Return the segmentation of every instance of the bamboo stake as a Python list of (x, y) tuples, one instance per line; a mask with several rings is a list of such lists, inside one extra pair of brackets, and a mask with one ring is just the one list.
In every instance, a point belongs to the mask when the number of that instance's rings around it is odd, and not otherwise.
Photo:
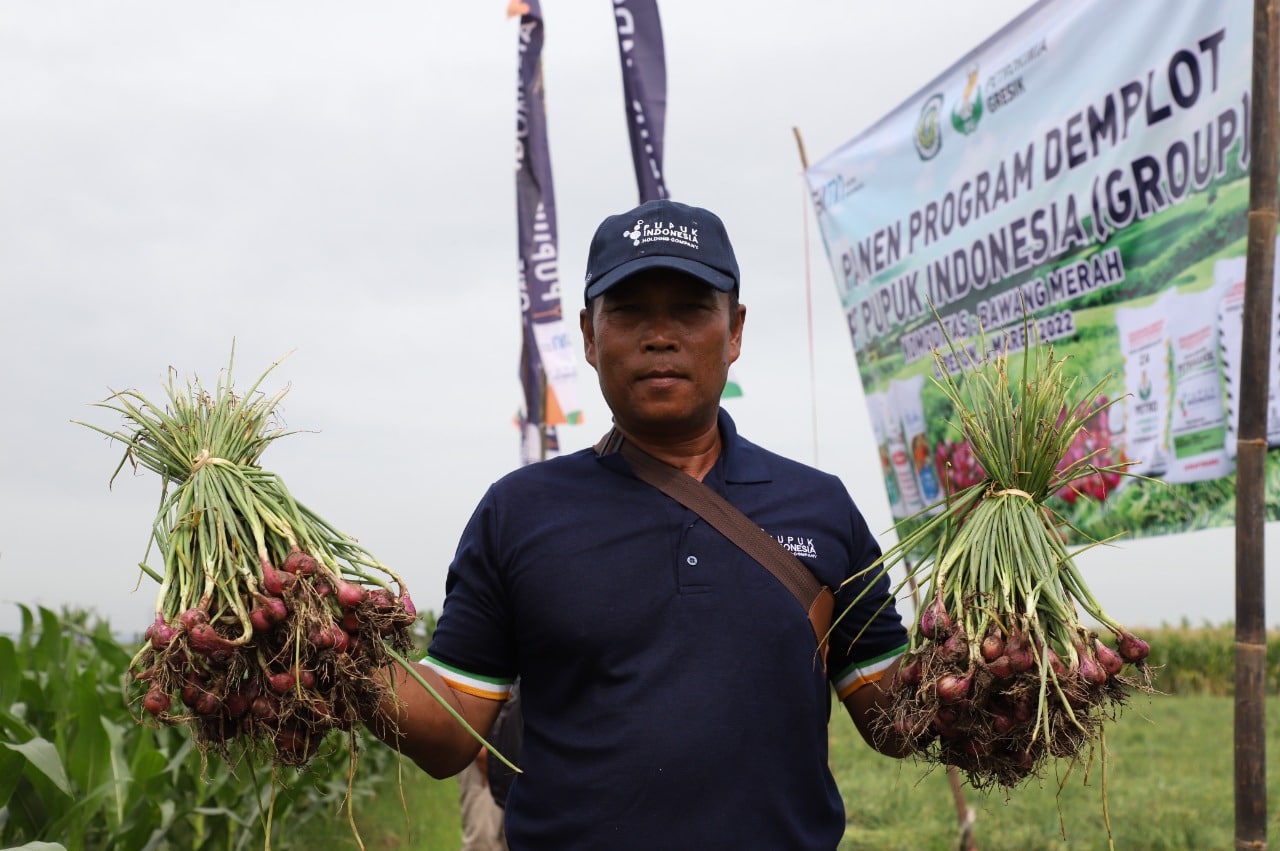
[(546, 414), (547, 410), (548, 388), (548, 382), (545, 369), (541, 369), (541, 416), (538, 423), (540, 448), (539, 455), (539, 460), (546, 460), (548, 456), (548, 441), (549, 433)]
[(1264, 595), (1266, 434), (1270, 365), (1271, 316), (1277, 215), (1277, 171), (1280, 166), (1277, 105), (1280, 64), (1277, 60), (1277, 0), (1255, 0), (1253, 16), (1252, 120), (1246, 280), (1241, 367), (1241, 393), (1237, 456), (1235, 705), (1234, 712), (1235, 848), (1259, 851), (1266, 849), (1265, 704), (1265, 604)]
[[(805, 294), (811, 394), (811, 424), (815, 467), (819, 463), (818, 456), (819, 445), (815, 357), (814, 349), (813, 316), (809, 257), (808, 214), (806, 209), (803, 216), (805, 272)], [(809, 166), (806, 150), (798, 127), (792, 127), (797, 144), (802, 167), (802, 176)], [(806, 180), (804, 187), (806, 199), (810, 196)]]

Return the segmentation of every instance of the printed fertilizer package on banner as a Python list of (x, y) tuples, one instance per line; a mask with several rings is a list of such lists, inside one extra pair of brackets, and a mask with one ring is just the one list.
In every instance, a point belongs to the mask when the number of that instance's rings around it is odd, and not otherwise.
[(873, 419), (884, 431), (885, 448), (889, 461), (893, 484), (898, 496), (898, 501), (903, 517), (914, 515), (925, 507), (912, 467), (901, 418), (898, 413), (891, 392), (882, 392), (869, 395), (868, 400), (872, 407)]
[(865, 396), (877, 445), (877, 450), (891, 514), (894, 519), (908, 517), (908, 512), (901, 489), (898, 484), (894, 466), (886, 421), (889, 415), (887, 395), (883, 393), (870, 393)]
[(1233, 472), (1235, 465), (1226, 448), (1228, 418), (1223, 398), (1223, 374), (1220, 362), (1218, 316), (1219, 287), (1215, 286), (1197, 293), (1179, 293), (1170, 303), (1168, 329), (1173, 388), (1170, 415), (1169, 438), (1171, 449), (1165, 480), (1172, 483), (1217, 479)]
[(927, 432), (922, 394), (925, 381), (924, 375), (918, 375), (902, 380), (895, 380), (890, 383), (889, 398), (900, 420), (911, 472), (924, 506), (934, 506), (942, 499), (943, 493), (938, 471), (935, 466)]
[(1162, 474), (1167, 467), (1169, 450), (1168, 433), (1170, 395), (1168, 313), (1175, 293), (1167, 292), (1149, 306), (1116, 308), (1115, 321), (1123, 358), (1126, 396), (1124, 407), (1124, 458), (1131, 463), (1128, 472), (1146, 475)]

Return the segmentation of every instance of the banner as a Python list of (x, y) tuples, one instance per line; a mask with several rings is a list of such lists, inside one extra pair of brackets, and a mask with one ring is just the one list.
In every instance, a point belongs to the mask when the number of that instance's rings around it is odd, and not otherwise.
[[(513, 422), (520, 434), (520, 456), (522, 466), (559, 455), (559, 445), (557, 427), (543, 420), (531, 419), (525, 407), (516, 412)], [(524, 331), (520, 360), (520, 375), (527, 406), (531, 397), (530, 388), (544, 388), (545, 376), (540, 369), (540, 361), (527, 324)], [(544, 394), (538, 392), (535, 404), (541, 403)]]
[[(519, 262), (518, 269), (523, 335), (520, 375), (525, 398), (525, 422), (549, 426), (582, 421), (577, 397), (575, 352), (563, 318), (558, 273), (558, 250), (554, 195), (548, 146), (541, 69), (543, 26), (538, 0), (521, 4), (516, 134), (516, 183)], [(526, 446), (525, 456), (533, 455)]]
[(613, 0), (622, 71), (623, 86), (632, 155), (641, 203), (669, 197), (664, 183), (663, 172), (663, 146), (666, 105), (666, 74), (663, 38), (656, 0)]
[[(1033, 332), (1065, 357), (1087, 385), (1107, 379), (1086, 433), (1079, 434), (1070, 459), (1092, 456), (1098, 466), (1128, 460), (1145, 479), (1098, 474), (1054, 498), (1055, 508), (1087, 537), (1161, 534), (1234, 523), (1234, 470), (1250, 148), (1252, 4), (1246, 0), (1161, 1), (1041, 0), (885, 117), (805, 172), (851, 336), (877, 440), (893, 515), (904, 518), (983, 476), (931, 377), (949, 338), (974, 357), (979, 346), (1016, 355), (1026, 344), (1024, 308)], [(1273, 329), (1270, 442), (1280, 446), (1280, 416), (1275, 401), (1280, 363)], [(1279, 483), (1274, 452), (1268, 458), (1268, 483)], [(1280, 517), (1280, 504), (1270, 497), (1267, 517)], [(960, 368), (948, 353), (940, 368)]]

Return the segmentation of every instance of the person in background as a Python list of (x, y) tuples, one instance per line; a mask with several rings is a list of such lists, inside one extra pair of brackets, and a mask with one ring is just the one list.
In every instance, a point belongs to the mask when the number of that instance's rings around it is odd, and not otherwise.
[[(759, 447), (742, 436), (719, 402), (729, 367), (741, 354), (745, 317), (737, 259), (722, 221), (708, 210), (664, 199), (603, 220), (590, 245), (580, 323), (586, 354), (614, 420), (609, 442), (515, 470), (489, 487), (464, 530), (446, 581), (446, 600), (420, 673), (478, 732), (486, 733), (518, 676), (524, 723), (520, 768), (506, 803), (506, 836), (511, 849), (836, 849), (846, 827), (843, 804), (828, 764), (828, 726), (833, 692), (870, 746), (890, 756), (904, 756), (903, 743), (874, 724), (889, 697), (879, 683), (894, 673), (907, 638), (885, 577), (859, 575), (881, 551), (840, 479)], [(779, 580), (693, 512), (638, 478), (616, 446), (620, 439), (713, 488), (776, 539), (787, 542), (822, 584), (837, 591), (838, 620), (824, 668), (807, 613)], [(455, 774), (473, 761), (479, 744), (431, 696), (400, 669), (390, 669), (397, 693), (368, 724), (436, 778)], [(780, 398), (777, 416), (791, 416)]]
[(458, 774), (462, 829), (461, 851), (508, 851), (503, 832), (503, 812), (491, 794), (488, 778), (488, 752), (482, 747), (474, 760)]
[(488, 759), (487, 775), (490, 794), (499, 807), (505, 809), (507, 798), (517, 773), (511, 766), (518, 766), (523, 736), (523, 722), (518, 680), (500, 708), (490, 731), (487, 740), (504, 759)]

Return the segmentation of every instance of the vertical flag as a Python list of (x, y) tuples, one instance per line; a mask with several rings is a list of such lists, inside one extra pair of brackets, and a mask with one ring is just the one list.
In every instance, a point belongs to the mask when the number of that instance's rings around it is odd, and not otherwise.
[(663, 38), (656, 0), (613, 0), (622, 69), (624, 96), (633, 160), (641, 203), (669, 197), (663, 178), (663, 145), (666, 103), (666, 74)]
[(545, 436), (533, 452), (525, 445), (525, 458), (546, 458), (548, 445), (555, 445), (554, 425), (581, 422), (577, 398), (574, 350), (566, 330), (561, 306), (555, 204), (548, 146), (541, 67), (543, 23), (538, 0), (511, 6), (521, 13), (518, 46), (519, 61), (516, 132), (516, 182), (519, 276), (523, 337), (520, 371), (525, 400), (523, 441), (527, 443), (530, 434)]
[[(657, 0), (614, 0), (615, 19), (620, 55), (625, 103), (633, 161), (641, 203), (670, 196), (665, 183), (663, 164), (665, 117), (667, 103), (665, 53)], [(742, 389), (731, 366), (723, 398), (742, 396)]]

